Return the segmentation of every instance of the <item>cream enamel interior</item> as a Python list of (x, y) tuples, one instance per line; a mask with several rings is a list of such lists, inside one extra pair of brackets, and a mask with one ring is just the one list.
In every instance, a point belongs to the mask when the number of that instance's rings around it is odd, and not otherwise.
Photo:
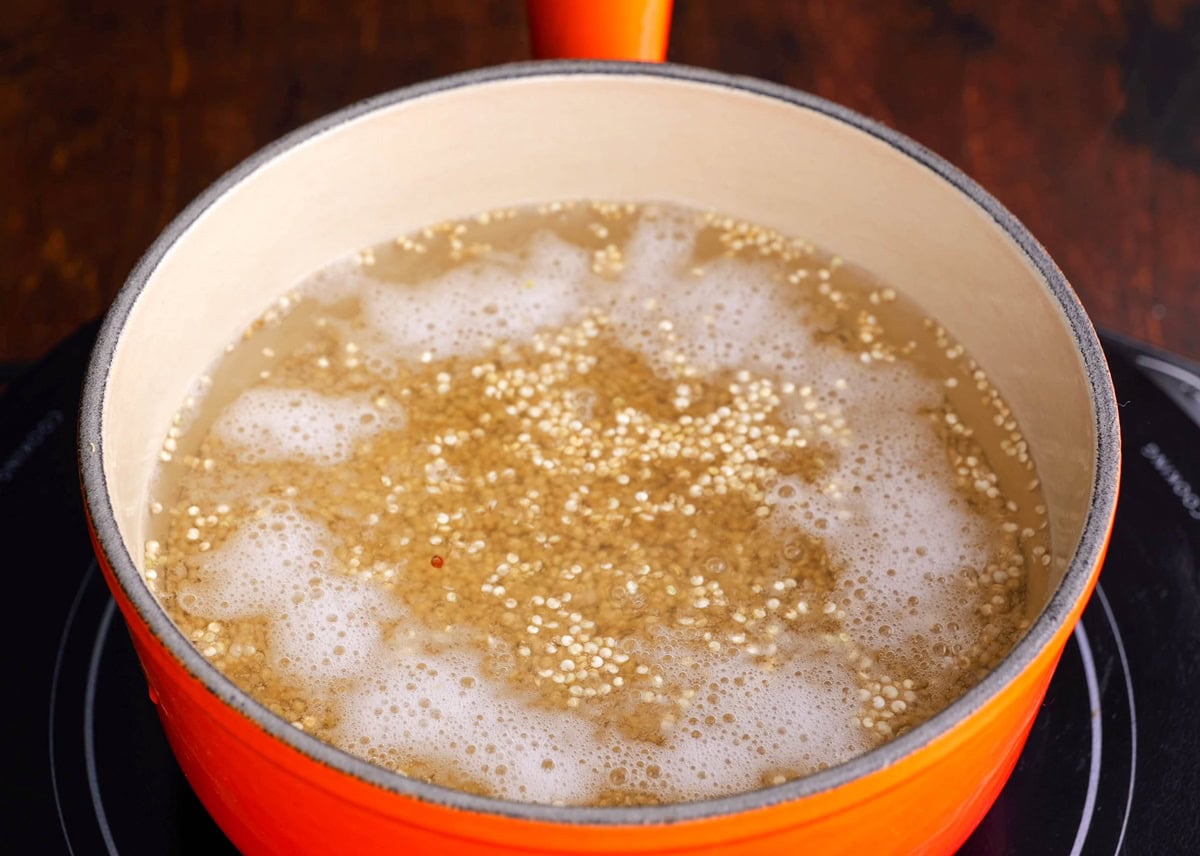
[(1080, 537), (1095, 477), (1096, 438), (1087, 376), (1068, 322), (1025, 255), (988, 214), (947, 181), (882, 140), (822, 113), (757, 94), (706, 83), (648, 76), (579, 73), (503, 80), (450, 89), (383, 107), (316, 135), (277, 156), (225, 192), (176, 240), (150, 275), (116, 345), (102, 412), (103, 466), (119, 530), (135, 561), (141, 563), (148, 486), (172, 414), (223, 347), (288, 286), (336, 257), (433, 222), (500, 206), (575, 198), (668, 200), (726, 212), (808, 239), (859, 264), (912, 296), (971, 350), (1012, 405), (1040, 469), (1058, 557), (1070, 557)]

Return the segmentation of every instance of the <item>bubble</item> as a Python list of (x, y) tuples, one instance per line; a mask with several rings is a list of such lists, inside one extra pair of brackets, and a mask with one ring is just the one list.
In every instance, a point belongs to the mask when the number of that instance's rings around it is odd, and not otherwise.
[[(338, 295), (358, 297), (369, 326), (366, 336), (356, 337), (369, 362), (391, 366), (397, 359), (427, 352), (438, 359), (452, 355), (469, 356), (482, 353), (501, 341), (527, 339), (540, 328), (564, 324), (582, 317), (590, 288), (594, 287), (586, 254), (546, 231), (532, 237), (525, 261), (497, 253), (456, 267), (442, 275), (417, 284), (400, 287), (362, 275), (348, 275)], [(317, 283), (311, 290), (319, 297), (325, 283)]]
[(357, 442), (383, 429), (397, 429), (403, 426), (403, 414), (395, 407), (382, 419), (370, 401), (364, 398), (326, 396), (309, 390), (255, 387), (245, 391), (222, 411), (212, 428), (214, 435), (233, 445), (240, 461), (250, 464), (300, 457), (327, 465), (348, 459)]

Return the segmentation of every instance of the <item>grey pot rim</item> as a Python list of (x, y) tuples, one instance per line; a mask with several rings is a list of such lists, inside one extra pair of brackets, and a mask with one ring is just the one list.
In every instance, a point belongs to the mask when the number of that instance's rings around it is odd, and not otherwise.
[[(1029, 231), (989, 193), (944, 159), (898, 132), (823, 98), (766, 81), (681, 65), (579, 60), (558, 60), (509, 64), (462, 73), (403, 88), (361, 101), (310, 123), (269, 144), (217, 180), (171, 222), (135, 266), (105, 317), (86, 373), (79, 414), (79, 464), (86, 509), (100, 548), (123, 592), (155, 637), (209, 692), (272, 737), (314, 761), (399, 796), (476, 813), (549, 823), (612, 826), (644, 826), (723, 817), (800, 800), (875, 774), (926, 747), (1001, 694), (1055, 638), (1076, 606), (1087, 596), (1101, 561), (1115, 510), (1119, 476), (1120, 443), (1115, 400), (1103, 352), (1090, 321), (1062, 273)], [(1020, 642), (992, 672), (951, 705), (917, 727), (882, 746), (829, 769), (776, 786), (718, 798), (656, 806), (620, 807), (572, 807), (510, 801), (475, 795), (411, 779), (376, 766), (299, 731), (238, 689), (194, 648), (147, 589), (118, 530), (102, 464), (101, 418), (109, 368), (126, 320), (156, 267), (174, 244), (222, 196), (266, 164), (291, 149), (376, 110), (461, 88), (524, 78), (572, 75), (613, 75), (673, 80), (739, 91), (815, 111), (867, 133), (919, 163), (973, 201), (1019, 246), (1064, 314), (1082, 356), (1090, 390), (1097, 441), (1096, 477), (1081, 540), (1057, 590)]]

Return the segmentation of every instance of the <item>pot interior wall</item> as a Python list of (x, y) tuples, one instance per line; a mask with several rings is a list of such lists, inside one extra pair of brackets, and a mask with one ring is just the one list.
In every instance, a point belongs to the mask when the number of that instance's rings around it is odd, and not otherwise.
[[(171, 417), (193, 384), (224, 346), (273, 300), (302, 277), (338, 256), (439, 220), (501, 206), (575, 198), (673, 201), (736, 215), (806, 239), (849, 259), (915, 298), (967, 346), (1012, 405), (1040, 469), (1058, 558), (1050, 573), (1060, 575), (1079, 538), (1093, 485), (1096, 443), (1092, 405), (1083, 365), (1067, 320), (1022, 251), (991, 217), (954, 186), (889, 143), (815, 110), (724, 86), (645, 75), (555, 74), (460, 87), (396, 103), (336, 124), (270, 159), (231, 187), (179, 233), (156, 266), (131, 312), (114, 355), (102, 419), (105, 472), (119, 528), (135, 562), (141, 562), (148, 485)], [(1058, 582), (1053, 576), (1044, 580), (1037, 607)]]

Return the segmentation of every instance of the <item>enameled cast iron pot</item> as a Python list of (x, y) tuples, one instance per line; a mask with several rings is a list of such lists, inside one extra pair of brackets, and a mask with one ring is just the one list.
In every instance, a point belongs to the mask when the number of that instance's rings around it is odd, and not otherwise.
[[(371, 99), (305, 127), (261, 151), (216, 183), (171, 224), (133, 271), (105, 321), (87, 376), (81, 412), (80, 467), (90, 524), (104, 573), (129, 627), (170, 742), (195, 792), (235, 844), (247, 853), (667, 853), (710, 854), (951, 852), (982, 818), (1014, 765), (1054, 668), (1098, 576), (1117, 498), (1119, 441), (1113, 393), (1095, 333), (1059, 270), (1021, 224), (969, 178), (912, 141), (832, 103), (772, 84), (683, 67), (620, 63), (558, 62), (507, 66), (448, 78)], [(333, 258), (436, 221), (503, 206), (572, 198), (672, 201), (746, 218), (833, 249), (911, 295), (966, 345), (1013, 407), (1039, 468), (1048, 504), (1056, 561), (1031, 594), (1042, 607), (1028, 634), (1000, 666), (947, 710), (883, 747), (817, 775), (733, 797), (660, 807), (578, 808), (520, 804), (473, 796), (407, 779), (335, 750), (272, 715), (217, 672), (172, 624), (140, 579), (148, 487), (171, 415), (218, 352), (278, 294)]]

